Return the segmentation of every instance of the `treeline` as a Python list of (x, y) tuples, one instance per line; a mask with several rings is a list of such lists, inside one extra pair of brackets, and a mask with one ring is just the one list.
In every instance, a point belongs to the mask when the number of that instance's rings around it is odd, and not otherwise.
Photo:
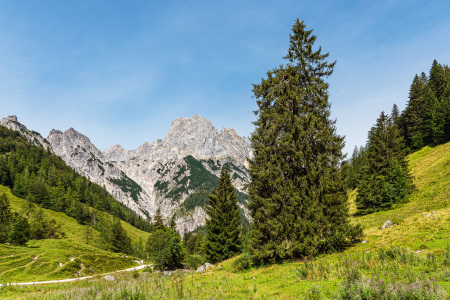
[(82, 225), (95, 224), (95, 215), (97, 210), (109, 213), (139, 229), (149, 232), (151, 228), (150, 222), (142, 218), (115, 200), (103, 187), (91, 182), (68, 167), (62, 159), (40, 147), (32, 145), (17, 131), (10, 130), (4, 126), (0, 126), (0, 184), (9, 187), (16, 196), (25, 199), (42, 207), (64, 213), (74, 218)]
[(415, 76), (411, 85), (409, 95), (409, 100), (405, 109), (400, 115), (398, 119), (398, 125), (406, 147), (409, 153), (419, 149), (427, 145), (438, 145), (450, 141), (450, 69), (448, 65), (443, 65), (434, 60), (428, 76), (424, 73)]
[(352, 156), (349, 161), (348, 172), (348, 188), (353, 189), (357, 188), (358, 192), (356, 200), (357, 209), (359, 214), (366, 214), (376, 211), (390, 209), (395, 205), (406, 201), (413, 188), (412, 182), (407, 168), (406, 155), (427, 145), (433, 146), (450, 141), (450, 68), (446, 65), (442, 65), (435, 60), (432, 65), (428, 76), (424, 73), (415, 76), (410, 88), (409, 99), (405, 109), (400, 113), (398, 107), (394, 103), (390, 116), (383, 111), (369, 132), (366, 145), (359, 148), (355, 147)]

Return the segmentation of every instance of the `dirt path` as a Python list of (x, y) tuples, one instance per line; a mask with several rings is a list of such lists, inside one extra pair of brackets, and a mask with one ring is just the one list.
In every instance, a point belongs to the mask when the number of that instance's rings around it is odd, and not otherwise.
[(152, 266), (151, 264), (149, 265), (142, 265), (122, 270), (115, 271), (107, 273), (93, 275), (89, 276), (74, 278), (58, 280), (43, 281), (35, 282), (30, 282), (12, 283), (0, 284), (0, 287), (5, 286), (11, 286), (32, 285), (46, 284), (57, 283), (61, 283), (77, 281), (84, 280), (98, 276), (102, 276), (119, 272), (125, 272), (144, 269), (144, 268), (148, 266)]

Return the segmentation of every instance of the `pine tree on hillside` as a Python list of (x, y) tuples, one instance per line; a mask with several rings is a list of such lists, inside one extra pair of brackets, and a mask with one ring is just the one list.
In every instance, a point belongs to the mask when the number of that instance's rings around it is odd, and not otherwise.
[(423, 72), (420, 77), (416, 74), (411, 85), (409, 95), (409, 100), (407, 106), (405, 110), (402, 114), (402, 125), (404, 133), (405, 141), (408, 147), (412, 149), (420, 149), (423, 145), (423, 136), (421, 128), (422, 121), (424, 117), (423, 113), (425, 108), (424, 103), (423, 94), (426, 87), (427, 89), (427, 78)]
[(434, 93), (438, 101), (441, 101), (445, 91), (447, 87), (447, 82), (444, 67), (435, 60), (434, 59), (429, 75), (429, 86), (430, 88)]
[(11, 210), (10, 204), (6, 194), (4, 192), (0, 197), (0, 243), (3, 243), (7, 241), (8, 235), (11, 225), (13, 221), (13, 214)]
[(376, 124), (369, 132), (367, 147), (368, 168), (363, 173), (358, 183), (358, 194), (356, 200), (357, 209), (360, 214), (365, 214), (380, 210), (385, 210), (402, 201), (407, 197), (412, 188), (407, 169), (406, 154), (404, 148), (403, 139), (397, 126), (389, 116), (382, 112), (377, 120)]
[(159, 207), (156, 211), (156, 214), (154, 218), (153, 226), (154, 230), (160, 229), (164, 229), (165, 227), (162, 215), (161, 214), (160, 208)]
[(111, 230), (111, 241), (110, 239), (111, 246), (111, 251), (129, 254), (131, 251), (131, 240), (128, 236), (126, 232), (121, 225), (120, 220), (116, 219), (113, 223)]
[(361, 227), (350, 226), (345, 185), (345, 173), (341, 166), (343, 155), (344, 138), (336, 134), (335, 123), (330, 117), (330, 105), (328, 101), (328, 85), (323, 79), (332, 74), (335, 63), (326, 62), (327, 54), (321, 54), (321, 48), (313, 49), (316, 38), (303, 22), (297, 20), (292, 29), (288, 54), (284, 57), (288, 63), (266, 73), (268, 77), (255, 85), (253, 91), (257, 101), (258, 109), (255, 113), (258, 119), (254, 123), (256, 128), (251, 138), (254, 157), (250, 164), (251, 182), (249, 186), (250, 202), (249, 207), (253, 221), (252, 251), (256, 262), (271, 262), (283, 259), (304, 257), (332, 251), (339, 251), (357, 240), (361, 233)]
[(231, 179), (227, 167), (223, 165), (221, 172), (218, 188), (209, 195), (209, 203), (206, 207), (206, 211), (209, 218), (206, 222), (206, 235), (205, 252), (207, 260), (213, 263), (229, 258), (239, 253), (241, 249), (240, 231), (241, 220), (239, 210), (237, 203), (237, 197), (231, 182)]

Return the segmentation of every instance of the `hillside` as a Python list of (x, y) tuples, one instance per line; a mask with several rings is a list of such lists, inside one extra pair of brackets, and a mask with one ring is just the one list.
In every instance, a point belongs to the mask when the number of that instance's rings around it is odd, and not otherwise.
[[(248, 270), (236, 271), (235, 262), (241, 260), (242, 256), (226, 261), (202, 274), (179, 274), (174, 277), (165, 277), (142, 274), (139, 280), (134, 280), (128, 275), (123, 275), (124, 284), (119, 286), (100, 281), (92, 281), (84, 291), (85, 295), (111, 297), (146, 295), (151, 295), (156, 299), (171, 299), (183, 296), (199, 299), (223, 298), (228, 299), (323, 299), (335, 299), (337, 292), (349, 288), (342, 285), (351, 276), (358, 278), (374, 278), (373, 282), (380, 280), (409, 283), (417, 285), (435, 283), (442, 287), (437, 289), (437, 293), (450, 295), (450, 143), (433, 148), (427, 147), (408, 156), (410, 168), (416, 187), (408, 203), (399, 205), (392, 210), (359, 217), (353, 217), (352, 221), (364, 225), (365, 241), (350, 248), (343, 252), (325, 255), (307, 262), (297, 261), (263, 267), (253, 267)], [(42, 298), (44, 290), (48, 298), (60, 296), (79, 298), (84, 296), (77, 293), (80, 285), (64, 285), (64, 291), (59, 287), (51, 286), (30, 288), (30, 298)], [(386, 220), (394, 221), (394, 226), (383, 230), (380, 228)], [(24, 290), (13, 290), (6, 295), (23, 295)], [(353, 200), (349, 197), (350, 206)]]
[[(65, 238), (59, 239), (32, 240), (27, 243), (27, 247), (11, 246), (4, 244), (0, 244), (0, 283), (11, 282), (38, 281), (76, 277), (101, 273), (122, 269), (137, 265), (133, 258), (119, 253), (113, 253), (99, 249), (100, 239), (100, 233), (91, 227), (89, 244), (86, 244), (86, 238), (87, 226), (78, 224), (77, 220), (62, 213), (43, 208), (45, 217), (49, 220), (53, 219), (58, 223), (65, 234)], [(10, 202), (13, 211), (22, 213), (27, 201), (14, 196), (7, 187), (0, 186), (0, 194), (6, 193)], [(121, 221), (121, 224), (133, 242), (147, 241), (149, 234), (135, 228), (127, 223)]]

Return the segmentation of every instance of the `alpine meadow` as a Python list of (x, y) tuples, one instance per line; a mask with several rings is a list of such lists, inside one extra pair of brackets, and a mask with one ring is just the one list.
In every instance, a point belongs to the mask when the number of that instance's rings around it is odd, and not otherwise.
[[(0, 299), (431, 299), (450, 299), (450, 67), (436, 59), (429, 61), (430, 71), (418, 70), (412, 78), (407, 101), (402, 111), (396, 103), (389, 103), (389, 111), (376, 111), (364, 145), (356, 146), (350, 156), (346, 155), (346, 141), (334, 112), (335, 76), (343, 73), (330, 45), (303, 21), (296, 19), (287, 36), (288, 47), (279, 58), (282, 63), (257, 76), (262, 79), (253, 85), (253, 119), (250, 137), (241, 136), (232, 128), (217, 130), (211, 121), (197, 114), (190, 117), (176, 117), (164, 138), (142, 144), (134, 150), (128, 150), (118, 144), (100, 151), (87, 136), (72, 128), (62, 131), (52, 129), (46, 137), (22, 124), (14, 114), (0, 120)], [(210, 72), (216, 65), (209, 61), (211, 54), (217, 63), (226, 56), (208, 51), (217, 40), (208, 41), (208, 47), (194, 54), (184, 38), (186, 54), (181, 62), (174, 56), (164, 72), (155, 67), (155, 75), (131, 80), (126, 72), (109, 95), (123, 93), (130, 97), (141, 97), (137, 83), (162, 85), (166, 72), (174, 73), (196, 60), (197, 54), (210, 64), (199, 67), (203, 73), (197, 80), (221, 76)], [(183, 104), (173, 105), (167, 100), (178, 87), (190, 107), (189, 94), (203, 94), (186, 87), (197, 73), (178, 74), (162, 103), (157, 104), (152, 116), (156, 119), (173, 110), (183, 114), (192, 113)], [(140, 113), (132, 112), (132, 106), (118, 106), (119, 100), (102, 100), (102, 110), (120, 110), (120, 122), (134, 122), (153, 106), (140, 103)], [(141, 47), (139, 30), (132, 36), (125, 29), (113, 31), (123, 39), (124, 45), (104, 52), (106, 60), (129, 47)], [(207, 8), (196, 7), (199, 15), (175, 29), (187, 35), (202, 23), (199, 40), (206, 39), (209, 28), (201, 22)], [(230, 116), (223, 100), (220, 107), (208, 100), (199, 101), (203, 107), (213, 107), (234, 122), (240, 123), (241, 114)], [(173, 27), (158, 27), (160, 41), (153, 47), (162, 47)], [(189, 14), (170, 7), (172, 22)], [(132, 60), (124, 55), (124, 61), (106, 69), (114, 73)], [(177, 35), (170, 38), (168, 56), (175, 52)], [(138, 131), (151, 130), (143, 126), (124, 131), (131, 137)], [(121, 131), (108, 130), (103, 135), (121, 139)], [(219, 45), (231, 51), (223, 31), (214, 34), (224, 36)], [(273, 22), (266, 23), (267, 35), (278, 26)], [(207, 82), (201, 84), (206, 92), (217, 87)], [(255, 51), (250, 42), (235, 46)], [(236, 111), (247, 109), (230, 101)], [(236, 82), (223, 82), (224, 88), (231, 88)], [(233, 9), (233, 18), (240, 19), (242, 14)], [(232, 75), (243, 81), (244, 72)], [(268, 55), (269, 50), (257, 48), (258, 52)], [(92, 73), (86, 80), (100, 80)], [(156, 17), (151, 25), (156, 27), (160, 20)], [(145, 87), (156, 94), (157, 87)], [(248, 68), (229, 64), (228, 68)]]

